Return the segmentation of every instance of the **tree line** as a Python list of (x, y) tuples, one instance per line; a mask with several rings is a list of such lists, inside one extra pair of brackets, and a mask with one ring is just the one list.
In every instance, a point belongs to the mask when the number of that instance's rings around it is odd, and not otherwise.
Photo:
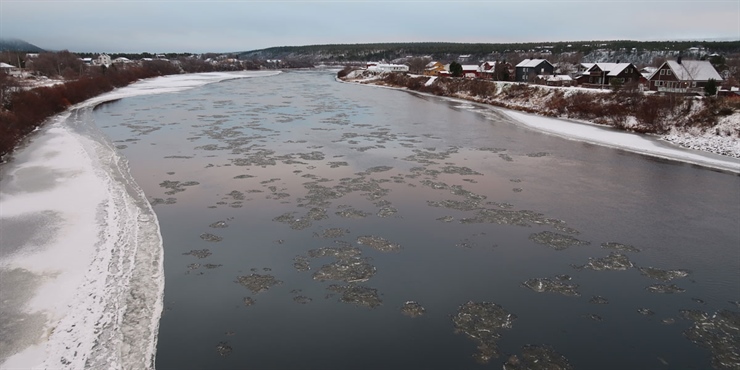
[[(172, 74), (251, 69), (260, 69), (260, 63), (248, 61), (238, 64), (222, 64), (216, 65), (197, 58), (182, 57), (174, 62), (154, 59), (131, 64), (103, 66), (90, 66), (82, 62), (79, 56), (68, 51), (44, 52), (35, 57), (27, 71), (37, 76), (61, 78), (60, 82), (52, 86), (28, 88), (29, 81), (0, 72), (0, 160), (9, 154), (22, 139), (38, 127), (48, 118), (65, 110), (70, 106), (118, 87), (122, 87), (141, 79)], [(14, 65), (20, 64), (21, 56), (15, 52), (2, 52), (0, 56), (0, 61)]]
[(438, 42), (384, 43), (349, 44), (335, 44), (296, 46), (282, 46), (244, 52), (239, 55), (249, 57), (256, 56), (270, 58), (277, 58), (289, 55), (293, 56), (322, 55), (323, 61), (338, 61), (394, 59), (409, 56), (429, 56), (435, 59), (443, 59), (450, 55), (470, 55), (474, 58), (481, 58), (491, 54), (500, 54), (514, 52), (522, 52), (547, 51), (555, 54), (562, 53), (578, 53), (587, 54), (598, 49), (621, 50), (632, 52), (674, 50), (679, 51), (700, 45), (710, 52), (723, 53), (740, 53), (740, 41), (650, 41), (614, 40), (604, 41), (594, 40), (588, 41), (541, 42), (515, 43), (460, 43)]

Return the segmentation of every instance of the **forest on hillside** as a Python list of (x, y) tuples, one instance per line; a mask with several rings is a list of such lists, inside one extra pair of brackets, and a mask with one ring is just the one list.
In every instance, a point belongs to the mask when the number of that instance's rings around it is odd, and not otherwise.
[(693, 48), (699, 48), (698, 52), (705, 54), (727, 54), (740, 53), (740, 41), (635, 41), (631, 40), (603, 41), (577, 41), (526, 43), (457, 43), (435, 42), (403, 43), (334, 44), (323, 45), (289, 46), (274, 47), (240, 53), (240, 58), (266, 58), (273, 59), (290, 57), (294, 58), (305, 57), (316, 58), (320, 61), (331, 62), (378, 60), (390, 60), (407, 57), (427, 57), (444, 60), (466, 54), (472, 60), (483, 60), (510, 53), (529, 54), (548, 54), (579, 53), (584, 55), (605, 50), (627, 54), (638, 54), (646, 52), (654, 52), (689, 51)]

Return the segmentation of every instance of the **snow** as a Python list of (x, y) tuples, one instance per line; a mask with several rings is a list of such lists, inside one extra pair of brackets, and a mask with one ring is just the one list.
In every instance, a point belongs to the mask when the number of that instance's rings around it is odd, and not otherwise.
[[(502, 109), (502, 112), (526, 126), (545, 132), (569, 139), (587, 142), (595, 144), (622, 149), (651, 156), (674, 160), (719, 169), (740, 173), (740, 159), (692, 151), (664, 144), (652, 137), (610, 129), (593, 125), (571, 121), (540, 116)], [(700, 138), (694, 138), (695, 141), (700, 142)]]
[[(92, 108), (103, 102), (132, 96), (174, 92), (228, 79), (274, 75), (274, 72), (209, 73), (160, 77), (139, 82), (86, 101), (55, 117), (32, 137), (30, 144), (16, 152), (13, 160), (0, 168), (0, 224), (22, 225), (15, 230), (4, 229), (0, 244), (0, 272), (7, 274), (25, 272), (41, 282), (18, 307), (1, 307), (0, 312), (14, 312), (15, 322), (3, 324), (22, 328), (33, 320), (42, 321), (36, 330), (18, 330), (4, 334), (2, 351), (15, 348), (12, 353), (0, 353), (6, 357), (0, 365), (1, 369), (74, 369), (89, 368), (128, 369), (153, 368), (159, 321), (162, 310), (164, 281), (161, 237), (156, 216), (143, 193), (130, 175), (127, 162), (115, 151), (114, 147), (92, 123)], [(3, 297), (9, 297), (24, 287), (4, 287)]]
[[(740, 125), (740, 113), (735, 113), (722, 119), (714, 129), (719, 131), (721, 135), (714, 132), (676, 132), (661, 136), (646, 135), (627, 132), (589, 122), (558, 118), (550, 118), (497, 107), (490, 107), (504, 113), (525, 126), (565, 138), (605, 146), (617, 148), (646, 155), (679, 161), (733, 172), (740, 173), (740, 139), (736, 138)], [(578, 87), (556, 87), (537, 85), (538, 89), (564, 91), (566, 96), (580, 91), (592, 93), (610, 93), (611, 89), (597, 90)], [(545, 93), (540, 96), (531, 96), (526, 102), (516, 101), (516, 107), (536, 109), (544, 104)], [(458, 92), (458, 98), (445, 97), (445, 99), (467, 103), (465, 100), (476, 100)], [(497, 94), (517, 82), (497, 82)], [(407, 90), (403, 88), (375, 85), (370, 86)], [(430, 78), (425, 85), (429, 86), (434, 83)], [(434, 95), (416, 92), (420, 94), (432, 96)], [(364, 83), (373, 82), (365, 79)]]
[(549, 63), (547, 60), (543, 59), (526, 59), (521, 62), (514, 67), (536, 67), (542, 63), (545, 62)]
[(682, 81), (708, 81), (709, 79), (713, 79), (717, 81), (722, 81), (723, 79), (709, 61), (693, 60), (685, 60), (680, 63), (676, 61), (668, 61), (666, 62), (678, 79)]

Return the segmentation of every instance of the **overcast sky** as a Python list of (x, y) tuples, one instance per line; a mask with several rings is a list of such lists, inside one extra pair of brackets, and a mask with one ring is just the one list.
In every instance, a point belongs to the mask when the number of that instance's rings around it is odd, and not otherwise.
[(607, 40), (740, 40), (740, 0), (642, 1), (615, 0), (609, 1), (564, 1), (560, 0), (520, 1), (481, 0), (477, 1), (331, 1), (282, 1), (92, 0), (0, 0), (0, 38), (18, 38), (49, 50), (69, 50), (75, 52), (223, 52), (255, 50), (275, 46), (287, 46), (381, 42), (420, 42), (429, 41), (490, 43)]

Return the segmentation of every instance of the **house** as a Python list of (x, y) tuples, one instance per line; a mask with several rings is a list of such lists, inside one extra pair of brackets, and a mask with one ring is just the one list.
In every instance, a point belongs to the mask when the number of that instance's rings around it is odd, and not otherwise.
[(97, 65), (101, 65), (107, 67), (111, 65), (112, 61), (110, 56), (106, 54), (100, 54), (95, 61), (96, 66)]
[(477, 65), (461, 65), (462, 69), (462, 77), (469, 78), (474, 78), (478, 77), (479, 73), (479, 66)]
[(425, 67), (424, 73), (423, 74), (427, 76), (435, 76), (439, 75), (440, 72), (445, 70), (445, 66), (441, 63), (437, 61), (433, 61), (428, 63)]
[(636, 66), (631, 63), (582, 63), (580, 67), (581, 71), (575, 79), (579, 85), (589, 84), (594, 85), (608, 85), (615, 81), (622, 84), (630, 82), (638, 82), (642, 76)]
[(22, 73), (21, 74), (21, 69), (9, 64), (2, 62), (0, 62), (0, 73), (4, 73), (11, 76), (20, 77)]
[(715, 69), (709, 61), (693, 60), (683, 60), (679, 57), (677, 60), (665, 61), (648, 79), (649, 89), (655, 91), (677, 93), (701, 93), (704, 87), (710, 79), (717, 81), (717, 85), (723, 81), (721, 76)]
[(549, 86), (573, 86), (574, 81), (570, 75), (539, 75), (535, 78), (535, 82)]
[(538, 75), (552, 75), (554, 71), (554, 67), (551, 63), (544, 59), (526, 59), (515, 66), (515, 81), (522, 82), (526, 82)]
[(131, 60), (125, 57), (119, 57), (113, 60), (112, 59), (112, 63), (117, 64), (126, 64), (131, 63)]
[(384, 64), (380, 63), (376, 65), (370, 66), (367, 69), (371, 71), (388, 72), (393, 72), (404, 73), (409, 71), (409, 66), (405, 65), (397, 64)]
[(478, 73), (478, 77), (485, 79), (490, 79), (502, 81), (508, 81), (510, 76), (514, 75), (514, 68), (511, 64), (506, 62), (491, 61), (487, 61), (479, 66)]

